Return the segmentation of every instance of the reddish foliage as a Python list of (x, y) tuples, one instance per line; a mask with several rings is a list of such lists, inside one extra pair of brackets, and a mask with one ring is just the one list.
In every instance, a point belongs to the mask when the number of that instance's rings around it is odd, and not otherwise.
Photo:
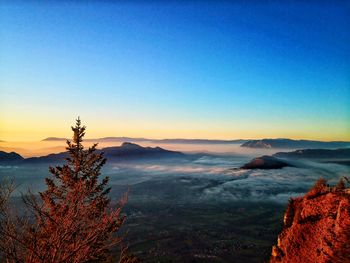
[[(125, 218), (121, 214), (121, 210), (126, 201), (127, 195), (121, 200), (118, 208), (112, 210), (108, 194), (111, 188), (107, 188), (108, 177), (99, 181), (100, 171), (106, 160), (102, 154), (95, 153), (97, 144), (87, 149), (83, 148), (82, 141), (85, 132), (85, 128), (78, 119), (75, 127), (71, 127), (74, 133), (73, 141), (67, 141), (69, 156), (65, 165), (50, 168), (53, 178), (46, 178), (47, 190), (39, 194), (42, 202), (37, 201), (33, 194), (25, 198), (25, 203), (34, 215), (35, 221), (30, 223), (17, 220), (17, 224), (21, 227), (12, 225), (1, 232), (2, 237), (11, 237), (13, 241), (10, 245), (12, 246), (11, 253), (8, 253), (9, 249), (2, 249), (8, 262), (25, 262), (29, 263), (40, 262), (65, 262), (69, 263), (88, 262), (102, 262), (111, 261), (110, 249), (121, 242), (121, 238), (115, 235), (123, 223)], [(131, 259), (122, 254), (120, 261), (127, 262)]]
[(321, 183), (316, 183), (317, 187), (311, 189), (312, 194), (308, 193), (303, 197), (297, 198), (290, 201), (286, 214), (285, 223), (283, 230), (278, 238), (278, 244), (273, 247), (272, 253), (271, 262), (298, 263), (319, 262), (317, 263), (330, 262), (350, 262), (350, 197), (349, 188), (342, 191), (330, 189), (326, 192), (321, 186), (322, 194), (316, 195), (315, 189), (320, 190)]

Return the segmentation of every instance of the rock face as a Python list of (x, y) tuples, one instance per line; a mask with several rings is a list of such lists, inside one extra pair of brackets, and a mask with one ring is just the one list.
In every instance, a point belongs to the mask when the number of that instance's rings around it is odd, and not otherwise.
[(303, 197), (291, 199), (284, 217), (284, 224), (282, 232), (278, 237), (277, 245), (273, 246), (272, 250), (271, 263), (279, 262), (288, 263), (307, 263), (350, 262), (350, 189), (339, 190), (325, 186), (322, 191), (313, 189)]
[(267, 155), (260, 157), (259, 157), (252, 160), (248, 163), (242, 166), (241, 169), (280, 169), (284, 167), (292, 167), (292, 165), (278, 158), (270, 156), (265, 156)]

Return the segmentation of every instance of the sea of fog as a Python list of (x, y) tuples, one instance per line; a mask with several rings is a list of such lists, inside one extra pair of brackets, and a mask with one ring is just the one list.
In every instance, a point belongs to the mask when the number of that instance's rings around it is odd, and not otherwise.
[[(141, 202), (149, 200), (156, 200), (169, 203), (208, 202), (259, 201), (285, 203), (292, 196), (298, 196), (306, 192), (320, 176), (328, 180), (330, 184), (334, 184), (341, 176), (348, 175), (350, 171), (349, 167), (335, 164), (305, 162), (299, 167), (290, 167), (274, 170), (242, 170), (238, 168), (255, 157), (267, 154), (273, 154), (277, 150), (267, 149), (257, 149), (243, 148), (238, 144), (158, 144), (162, 148), (179, 151), (186, 153), (185, 158), (163, 159), (142, 159), (130, 161), (108, 160), (103, 170), (103, 176), (108, 176), (113, 190), (112, 197), (119, 198), (120, 194), (128, 189), (130, 201)], [(19, 195), (30, 189), (34, 192), (45, 190), (44, 178), (50, 176), (48, 170), (48, 163), (43, 165), (11, 166), (0, 167), (0, 177), (14, 177), (18, 186), (15, 195)], [(33, 148), (22, 148), (27, 154), (32, 152), (31, 156), (43, 151), (43, 149), (54, 149), (58, 152), (64, 150), (63, 142), (47, 143), (41, 142), (41, 148), (37, 146)], [(115, 146), (119, 144), (113, 143), (101, 143), (99, 147)], [(157, 146), (151, 143), (138, 143), (143, 146)]]
[[(108, 160), (102, 171), (102, 176), (109, 176), (112, 189), (109, 196), (117, 202), (123, 194), (128, 192), (128, 201), (123, 210), (128, 219), (121, 230), (128, 233), (125, 241), (129, 244), (130, 250), (144, 262), (202, 262), (202, 256), (216, 258), (218, 262), (263, 262), (267, 262), (273, 245), (280, 230), (287, 199), (304, 194), (319, 177), (328, 178), (330, 184), (335, 184), (340, 177), (349, 174), (350, 167), (341, 165), (300, 161), (297, 166), (274, 170), (243, 170), (238, 168), (255, 157), (276, 152), (272, 150), (242, 148), (239, 144), (164, 144), (138, 143), (144, 146), (159, 146), (166, 149), (185, 152), (184, 157), (174, 158)], [(45, 190), (44, 178), (50, 176), (47, 163), (38, 165), (0, 166), (0, 178), (8, 176), (15, 178), (17, 186), (14, 196), (18, 197), (29, 189), (34, 193)], [(36, 156), (64, 150), (64, 145), (50, 142), (35, 144), (19, 144), (19, 152), (25, 156)], [(24, 208), (19, 198), (14, 198), (16, 206), (20, 212)], [(100, 143), (100, 147), (121, 145), (114, 143)]]

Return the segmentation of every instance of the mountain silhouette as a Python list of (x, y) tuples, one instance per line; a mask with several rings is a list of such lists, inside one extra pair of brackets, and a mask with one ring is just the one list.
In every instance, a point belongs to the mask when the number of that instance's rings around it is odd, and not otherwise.
[[(98, 153), (103, 152), (105, 157), (108, 159), (112, 159), (119, 158), (123, 159), (144, 158), (158, 158), (177, 157), (184, 156), (184, 154), (180, 152), (166, 150), (162, 148), (158, 147), (143, 147), (139, 145), (132, 143), (128, 142), (124, 142), (121, 146), (110, 147), (104, 148), (97, 150)], [(50, 163), (59, 163), (69, 156), (68, 152), (64, 152), (51, 154), (45, 156), (25, 158), (14, 152), (8, 153), (4, 152), (0, 152), (0, 164), (27, 164)]]
[(4, 165), (14, 164), (18, 163), (24, 160), (24, 158), (20, 155), (18, 153), (12, 152), (6, 153), (8, 152), (0, 151), (0, 164), (6, 164)]
[(333, 149), (335, 150), (327, 149), (306, 149), (298, 150), (290, 152), (279, 152), (273, 155), (273, 156), (283, 158), (304, 159), (350, 159), (350, 148), (342, 148), (338, 149)]
[[(85, 141), (92, 142), (126, 142), (124, 141), (133, 142), (143, 142), (162, 143), (187, 144), (232, 144), (243, 143), (247, 141), (247, 140), (238, 139), (234, 140), (226, 140), (204, 139), (183, 139), (179, 138), (175, 139), (157, 139), (143, 138), (121, 137), (102, 137), (104, 138), (86, 139), (85, 140)], [(65, 138), (53, 137), (49, 137), (42, 140), (43, 141), (64, 141), (68, 140)]]
[(275, 157), (266, 155), (261, 157), (255, 158), (241, 167), (241, 169), (280, 169), (286, 167), (292, 167), (294, 166), (285, 161)]
[(342, 141), (334, 141), (326, 142), (322, 141), (304, 140), (281, 139), (263, 139), (261, 140), (250, 140), (242, 144), (241, 147), (256, 148), (275, 148), (296, 149), (319, 148), (335, 148), (350, 147), (350, 142)]

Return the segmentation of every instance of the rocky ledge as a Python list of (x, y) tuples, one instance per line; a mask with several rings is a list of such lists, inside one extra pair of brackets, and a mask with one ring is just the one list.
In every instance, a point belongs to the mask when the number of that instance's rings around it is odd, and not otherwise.
[(279, 262), (288, 263), (312, 263), (316, 262), (320, 263), (333, 262), (350, 262), (350, 189), (345, 187), (345, 181), (341, 180), (336, 187), (329, 187), (324, 179), (320, 179), (314, 186), (305, 196), (291, 199), (285, 212), (283, 229), (278, 238), (277, 245), (273, 246), (272, 250), (271, 263)]

